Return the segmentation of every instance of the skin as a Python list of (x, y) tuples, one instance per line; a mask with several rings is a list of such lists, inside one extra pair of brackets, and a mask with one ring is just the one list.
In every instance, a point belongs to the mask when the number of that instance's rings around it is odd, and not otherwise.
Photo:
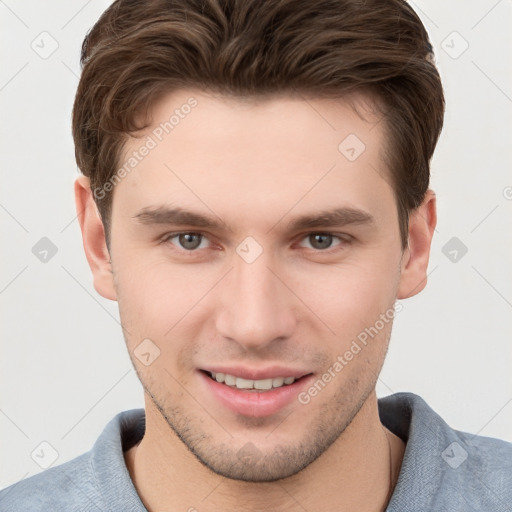
[[(123, 163), (155, 127), (193, 96), (199, 103), (114, 189), (110, 252), (105, 243), (105, 235), (86, 176), (76, 179), (75, 196), (86, 256), (92, 271), (95, 289), (104, 297), (118, 301), (126, 345), (145, 391), (146, 433), (142, 441), (125, 454), (127, 469), (147, 510), (256, 511), (385, 510), (391, 481), (398, 477), (405, 444), (379, 422), (375, 385), (388, 348), (392, 322), (388, 323), (307, 405), (295, 400), (276, 413), (260, 418), (234, 412), (221, 405), (206, 389), (198, 369), (223, 364), (261, 369), (276, 364), (321, 377), (362, 331), (371, 326), (399, 300), (416, 294), (424, 288), (431, 241), (436, 222), (435, 195), (429, 190), (421, 206), (410, 215), (408, 249), (402, 250), (395, 198), (381, 156), (385, 141), (384, 124), (366, 96), (352, 96), (365, 111), (365, 121), (343, 100), (277, 96), (258, 101), (237, 100), (191, 89), (173, 92), (152, 107), (152, 126), (126, 142)], [(192, 210), (224, 222), (225, 229), (165, 224), (147, 225), (135, 217), (142, 209), (164, 204)], [(339, 207), (361, 210), (373, 217), (371, 222), (289, 231), (289, 222), (299, 216)], [(337, 147), (350, 134), (355, 134), (367, 147), (355, 161), (349, 161)], [(158, 347), (161, 355), (146, 367), (133, 352), (146, 337)], [(235, 248), (250, 235), (264, 251), (250, 264), (240, 257)], [(201, 233), (199, 248), (187, 252), (178, 237), (168, 238), (175, 232)], [(251, 462), (237, 456), (244, 446), (252, 446), (257, 455)], [(315, 233), (332, 233), (327, 250), (314, 238)]]

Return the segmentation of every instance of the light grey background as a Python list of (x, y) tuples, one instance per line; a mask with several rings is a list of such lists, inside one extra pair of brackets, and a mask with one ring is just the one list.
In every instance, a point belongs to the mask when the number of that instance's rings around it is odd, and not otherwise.
[[(79, 52), (84, 35), (110, 2), (103, 0), (46, 2), (0, 0), (1, 39), (0, 96), (1, 107), (0, 198), (1, 247), (0, 284), (1, 331), (0, 488), (43, 470), (40, 465), (59, 464), (88, 450), (108, 421), (119, 411), (143, 406), (142, 389), (131, 366), (118, 321), (117, 305), (96, 294), (83, 250), (73, 197), (73, 180), (78, 176), (70, 130), (70, 112), (79, 74)], [(512, 330), (512, 176), (511, 172), (512, 80), (511, 1), (418, 0), (412, 4), (429, 30), (446, 91), (447, 107), (445, 126), (432, 165), (432, 185), (438, 195), (439, 221), (433, 244), (428, 287), (419, 296), (402, 302), (404, 309), (396, 318), (390, 349), (378, 386), (378, 396), (409, 390), (422, 396), (453, 428), (512, 441), (512, 352), (510, 346)], [(44, 264), (31, 251), (42, 237), (50, 238), (58, 252)], [(446, 245), (454, 236), (469, 249), (464, 256), (457, 246)]]

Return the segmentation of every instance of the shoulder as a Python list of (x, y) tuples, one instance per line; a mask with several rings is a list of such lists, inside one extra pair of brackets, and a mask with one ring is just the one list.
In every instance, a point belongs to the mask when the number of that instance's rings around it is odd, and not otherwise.
[(396, 434), (407, 442), (399, 480), (397, 484), (395, 506), (389, 510), (406, 510), (401, 504), (413, 500), (416, 510), (427, 510), (509, 511), (512, 500), (512, 443), (502, 440), (468, 433), (452, 428), (420, 397), (411, 393), (397, 393), (379, 400), (379, 410), (382, 422)]
[(130, 479), (124, 460), (124, 451), (140, 440), (143, 436), (145, 425), (144, 409), (135, 409), (117, 414), (106, 426), (90, 451), (62, 464), (20, 481), (0, 491), (0, 511), (5, 512), (45, 512), (78, 511), (83, 512), (105, 510), (141, 511), (145, 510)]
[(459, 431), (453, 431), (459, 439), (447, 446), (442, 453), (442, 457), (452, 470), (453, 481), (458, 481), (461, 486), (474, 495), (475, 499), (481, 499), (483, 494), (487, 494), (498, 503), (509, 506), (512, 501), (512, 444), (503, 440), (471, 434)]
[(457, 505), (471, 511), (502, 512), (510, 511), (510, 503), (512, 503), (512, 443), (497, 439), (468, 433), (453, 429), (447, 426), (443, 443), (437, 446), (438, 458), (437, 472), (439, 480), (433, 500), (435, 506), (451, 510), (449, 506)]
[(99, 499), (94, 483), (94, 474), (92, 470), (90, 453), (86, 453), (72, 460), (53, 468), (48, 469), (38, 474), (20, 481), (0, 491), (0, 508), (3, 512), (48, 511), (77, 511), (100, 510), (104, 508), (98, 503)]

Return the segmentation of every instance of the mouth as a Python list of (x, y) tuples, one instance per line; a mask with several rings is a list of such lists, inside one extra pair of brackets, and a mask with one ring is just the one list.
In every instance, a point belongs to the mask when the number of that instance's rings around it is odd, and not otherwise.
[(267, 391), (290, 385), (303, 377), (296, 378), (291, 376), (281, 377), (277, 377), (262, 379), (248, 379), (221, 372), (211, 372), (202, 370), (212, 379), (217, 382), (239, 390), (254, 391)]
[(314, 381), (314, 373), (296, 372), (283, 368), (265, 372), (254, 372), (241, 370), (228, 372), (218, 369), (203, 370), (198, 371), (202, 384), (202, 390), (204, 396), (222, 409), (247, 417), (265, 417), (274, 415), (284, 409), (298, 405), (298, 395)]

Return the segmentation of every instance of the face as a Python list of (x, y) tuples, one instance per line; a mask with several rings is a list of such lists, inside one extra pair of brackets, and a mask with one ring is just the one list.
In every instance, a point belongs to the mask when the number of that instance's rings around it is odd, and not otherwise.
[[(367, 110), (364, 121), (344, 101), (277, 97), (258, 102), (241, 101), (194, 91), (178, 91), (160, 101), (153, 109), (153, 124), (137, 139), (129, 139), (120, 163), (130, 169), (114, 187), (110, 248), (115, 280), (109, 297), (117, 300), (128, 350), (146, 393), (148, 413), (161, 414), (169, 428), (167, 436), (177, 435), (201, 462), (219, 475), (246, 481), (270, 481), (293, 475), (316, 459), (338, 439), (372, 393), (387, 350), (395, 304), (405, 266), (394, 195), (380, 154), (384, 146), (383, 124)], [(361, 96), (359, 107), (369, 106)]]

